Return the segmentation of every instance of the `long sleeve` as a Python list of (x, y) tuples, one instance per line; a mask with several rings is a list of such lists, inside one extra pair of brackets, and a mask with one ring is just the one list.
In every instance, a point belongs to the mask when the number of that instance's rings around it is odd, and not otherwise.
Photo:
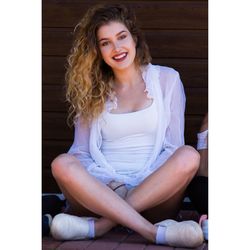
[(173, 88), (171, 96), (170, 107), (170, 122), (168, 127), (166, 131), (166, 134), (164, 144), (164, 148), (172, 148), (174, 151), (181, 146), (184, 145), (184, 131), (185, 107), (186, 99), (182, 82), (181, 82), (178, 72), (176, 78)]
[(178, 72), (171, 68), (165, 67), (160, 67), (160, 80), (161, 92), (163, 97), (163, 101), (162, 103), (164, 112), (160, 113), (163, 117), (160, 118), (162, 124), (159, 125), (163, 130), (162, 136), (164, 137), (160, 152), (156, 159), (152, 164), (150, 168), (151, 171), (154, 171), (165, 163), (168, 158), (180, 147), (184, 145), (184, 119), (185, 107), (186, 99), (183, 86)]
[(96, 166), (98, 166), (97, 165), (92, 158), (89, 151), (89, 143), (90, 129), (88, 125), (84, 125), (79, 118), (75, 124), (74, 139), (74, 141), (68, 152), (69, 154), (73, 155), (78, 159), (79, 159), (86, 169), (92, 168)]

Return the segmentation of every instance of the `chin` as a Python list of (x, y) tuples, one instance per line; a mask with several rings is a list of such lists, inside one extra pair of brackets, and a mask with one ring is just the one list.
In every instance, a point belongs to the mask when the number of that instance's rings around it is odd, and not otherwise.
[(134, 61), (130, 62), (126, 62), (125, 64), (125, 62), (119, 65), (120, 64), (113, 64), (112, 66), (110, 65), (113, 70), (118, 70), (122, 71), (120, 70), (125, 70), (129, 68), (134, 65), (135, 65), (134, 62)]

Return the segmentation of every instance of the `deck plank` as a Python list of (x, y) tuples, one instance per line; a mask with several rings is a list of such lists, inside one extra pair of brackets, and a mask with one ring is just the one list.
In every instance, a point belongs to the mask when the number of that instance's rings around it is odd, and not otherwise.
[(118, 250), (129, 250), (127, 249), (132, 250), (144, 250), (146, 246), (146, 244), (142, 244), (128, 243), (122, 243), (115, 249)]
[[(168, 246), (150, 244), (149, 242), (137, 234), (129, 235), (125, 232), (122, 232), (117, 234), (112, 232), (108, 234), (103, 237), (96, 240), (72, 241), (57, 241), (50, 237), (43, 237), (42, 242), (42, 250), (50, 250), (54, 249), (61, 250), (86, 250), (84, 249), (91, 250), (114, 250), (112, 249), (121, 250), (164, 250), (187, 250), (191, 248), (176, 248)], [(192, 250), (208, 250), (208, 243), (204, 242), (202, 245)]]
[(47, 250), (56, 249), (58, 246), (62, 244), (62, 242), (61, 241), (57, 241), (55, 240), (51, 237), (43, 237), (42, 242), (42, 248), (43, 250)]
[(59, 250), (80, 250), (87, 249), (92, 243), (93, 245), (93, 240), (82, 240), (80, 241), (66, 241), (61, 244), (58, 248), (55, 249)]
[(131, 232), (122, 243), (121, 243), (117, 249), (118, 250), (124, 250), (128, 249), (135, 250), (141, 250), (145, 249), (146, 245), (147, 245), (148, 241), (138, 234), (134, 232)]
[(108, 233), (104, 236), (97, 239), (86, 249), (91, 250), (100, 250), (98, 249), (106, 250), (117, 249), (122, 242), (128, 237), (128, 233), (125, 231), (124, 230), (120, 231), (116, 231), (112, 230), (112, 231)]
[(130, 234), (126, 239), (124, 242), (125, 243), (131, 243), (142, 244), (146, 245), (144, 244), (150, 243), (147, 240), (137, 233), (133, 232), (135, 233)]
[(174, 250), (175, 248), (169, 246), (159, 245), (149, 244), (151, 245), (147, 245), (145, 249), (146, 250)]
[(103, 250), (107, 250), (116, 249), (119, 245), (120, 243), (119, 242), (111, 241), (110, 242), (106, 241), (107, 242), (100, 240), (96, 240), (98, 241), (94, 241), (93, 244), (92, 244), (87, 248), (85, 249), (92, 250), (98, 250), (102, 249)]
[[(205, 241), (203, 244), (198, 247), (193, 249), (194, 250), (207, 250), (208, 249), (207, 244)], [(187, 250), (187, 248), (175, 248), (175, 250)]]

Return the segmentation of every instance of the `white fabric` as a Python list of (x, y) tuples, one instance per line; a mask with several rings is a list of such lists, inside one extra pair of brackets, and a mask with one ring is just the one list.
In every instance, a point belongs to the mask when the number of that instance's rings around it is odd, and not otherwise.
[(141, 68), (142, 72), (142, 76), (146, 84), (146, 90), (148, 93), (148, 97), (152, 97), (156, 103), (156, 105), (158, 112), (158, 126), (153, 151), (145, 166), (138, 173), (125, 176), (117, 173), (113, 167), (108, 163), (101, 151), (102, 139), (100, 125), (104, 114), (115, 107), (118, 104), (108, 99), (104, 112), (100, 115), (98, 119), (94, 120), (89, 128), (78, 120), (75, 125), (75, 132), (74, 141), (68, 153), (77, 157), (90, 174), (91, 174), (101, 181), (107, 184), (112, 180), (123, 182), (135, 186), (141, 182), (149, 175), (162, 165), (175, 151), (178, 148), (184, 144), (184, 123), (185, 101), (185, 95), (183, 86), (179, 76), (178, 72), (171, 68), (149, 64), (146, 66)]
[(197, 150), (207, 149), (208, 148), (207, 146), (207, 142), (208, 130), (206, 130), (197, 134)]
[(100, 127), (101, 125), (102, 144), (100, 149), (108, 163), (113, 167), (118, 174), (127, 175), (135, 174), (144, 167), (153, 150), (157, 128), (157, 121), (158, 119), (156, 106), (154, 100), (150, 106), (142, 110), (129, 113), (115, 114), (107, 112), (104, 115)]
[(207, 219), (203, 221), (202, 220), (201, 226), (203, 233), (203, 235), (206, 241), (207, 240), (208, 242), (208, 219)]

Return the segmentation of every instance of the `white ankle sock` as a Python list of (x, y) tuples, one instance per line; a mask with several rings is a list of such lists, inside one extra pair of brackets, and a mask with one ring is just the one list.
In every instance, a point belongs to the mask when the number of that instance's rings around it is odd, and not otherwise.
[(207, 149), (207, 142), (208, 130), (206, 130), (202, 132), (197, 134), (197, 140), (198, 138), (197, 145), (197, 150), (206, 149)]
[(202, 232), (203, 230), (203, 235), (206, 241), (207, 240), (208, 242), (208, 220), (206, 219), (207, 220), (203, 220), (201, 224)]
[(164, 244), (164, 246), (167, 242), (165, 238), (165, 235), (166, 227), (160, 226), (158, 226), (156, 236), (156, 244)]
[(94, 238), (95, 237), (95, 233), (94, 220), (92, 219), (88, 219), (89, 228), (88, 237), (90, 238)]

